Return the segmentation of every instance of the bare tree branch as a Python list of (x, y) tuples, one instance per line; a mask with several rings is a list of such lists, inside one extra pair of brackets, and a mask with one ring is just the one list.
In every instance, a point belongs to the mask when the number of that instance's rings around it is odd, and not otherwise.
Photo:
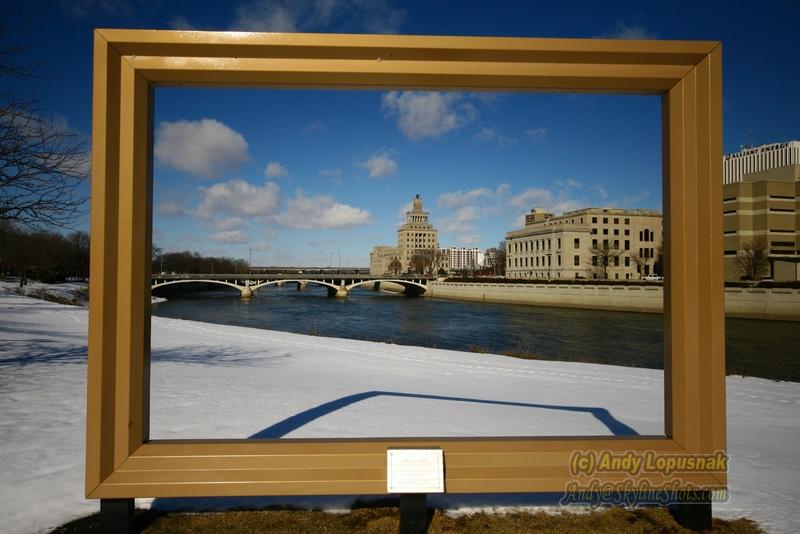
[[(0, 94), (0, 221), (10, 222), (34, 229), (53, 227), (69, 228), (73, 226), (81, 215), (88, 198), (79, 192), (79, 186), (89, 177), (89, 147), (82, 137), (47, 118), (34, 99), (25, 99), (11, 92)], [(4, 78), (32, 76), (35, 66), (19, 62), (17, 57), (27, 49), (22, 45), (22, 29), (9, 27), (11, 19), (9, 15), (0, 20), (0, 83)]]

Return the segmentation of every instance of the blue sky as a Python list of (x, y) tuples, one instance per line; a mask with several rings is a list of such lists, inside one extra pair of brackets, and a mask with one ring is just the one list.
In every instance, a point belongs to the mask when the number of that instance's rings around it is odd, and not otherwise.
[[(522, 214), (537, 205), (557, 212), (589, 206), (661, 208), (660, 101), (656, 96), (227, 90), (192, 88), (157, 88), (155, 110), (154, 241), (163, 248), (247, 258), (252, 251), (254, 263), (319, 265), (366, 265), (373, 244), (394, 244), (397, 225), (413, 194), (421, 193), (444, 245), (492, 247), (520, 223)], [(798, 36), (794, 27), (800, 11), (794, 2), (721, 3), (572, 2), (564, 6), (542, 2), (393, 2), (389, 0), (247, 1), (240, 2), (81, 0), (73, 2), (31, 2), (18, 7), (17, 18), (28, 20), (29, 59), (41, 62), (38, 79), (15, 82), (15, 89), (35, 92), (57, 120), (88, 136), (91, 122), (91, 32), (94, 27), (422, 34), (592, 38), (597, 37), (722, 40), (724, 49), (724, 148), (728, 153), (751, 141), (755, 144), (800, 139)]]

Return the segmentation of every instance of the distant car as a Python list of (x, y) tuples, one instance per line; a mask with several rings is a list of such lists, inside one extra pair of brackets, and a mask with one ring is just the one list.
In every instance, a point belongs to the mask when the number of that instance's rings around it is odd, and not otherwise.
[(645, 282), (646, 281), (662, 281), (664, 280), (663, 276), (655, 274), (650, 274), (644, 277)]

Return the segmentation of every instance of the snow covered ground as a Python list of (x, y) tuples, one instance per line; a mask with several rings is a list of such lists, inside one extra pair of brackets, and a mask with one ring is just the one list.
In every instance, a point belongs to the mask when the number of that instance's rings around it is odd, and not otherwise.
[[(421, 436), (659, 434), (663, 427), (663, 377), (661, 371), (577, 363), (516, 360), (506, 357), (300, 335), (155, 317), (152, 330), (151, 437), (156, 438)], [(87, 309), (26, 298), (0, 286), (0, 515), (4, 532), (40, 532), (98, 509), (98, 502), (83, 500), (83, 483)], [(752, 378), (728, 377), (728, 422), (730, 465), (730, 501), (714, 505), (714, 515), (725, 517), (749, 516), (771, 532), (800, 532), (800, 447), (800, 385)], [(433, 503), (458, 508), (529, 505), (538, 502), (530, 496), (443, 496), (430, 499)], [(353, 498), (261, 499), (259, 503), (282, 502), (332, 508), (348, 507)], [(169, 508), (206, 506), (212, 501), (138, 500), (137, 504)], [(214, 505), (256, 504), (251, 499), (215, 501)]]

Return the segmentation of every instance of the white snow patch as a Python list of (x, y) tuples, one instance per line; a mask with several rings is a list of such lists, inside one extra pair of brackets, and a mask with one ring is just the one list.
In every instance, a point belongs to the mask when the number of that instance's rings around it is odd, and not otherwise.
[[(515, 360), (507, 357), (310, 336), (154, 317), (152, 324), (151, 436), (155, 438), (246, 437), (261, 433), (276, 437), (451, 436), (610, 434), (612, 429), (587, 411), (574, 411), (574, 407), (603, 407), (616, 421), (642, 434), (659, 434), (663, 427), (663, 376), (661, 371), (577, 363)], [(87, 309), (25, 298), (0, 285), (0, 488), (0, 514), (5, 532), (41, 532), (99, 509), (98, 502), (83, 500)], [(730, 376), (727, 380), (730, 501), (714, 505), (714, 514), (723, 517), (749, 516), (771, 532), (799, 531), (797, 511), (800, 471), (800, 384)], [(345, 511), (357, 497), (306, 497), (245, 499), (140, 499), (137, 505), (185, 509), (219, 508), (280, 503)], [(431, 496), (430, 503), (460, 511), (526, 509), (553, 502), (536, 495), (462, 495)]]

